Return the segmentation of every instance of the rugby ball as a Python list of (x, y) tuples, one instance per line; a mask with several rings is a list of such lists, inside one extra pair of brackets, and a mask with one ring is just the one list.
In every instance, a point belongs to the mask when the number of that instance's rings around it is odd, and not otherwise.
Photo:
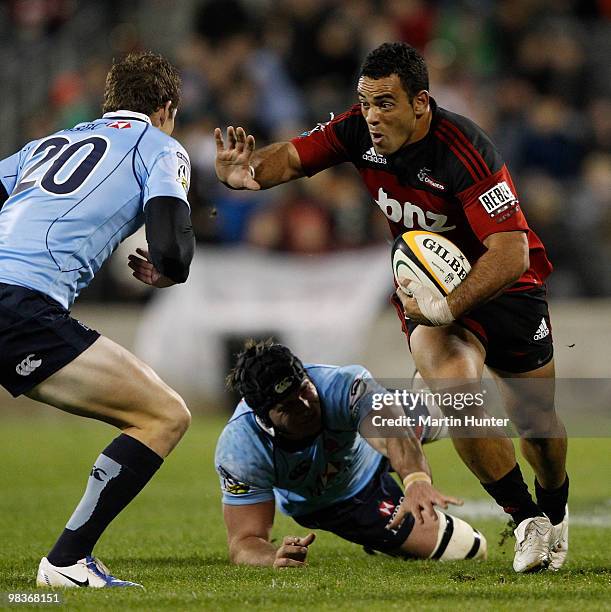
[(455, 244), (438, 234), (426, 231), (415, 230), (406, 232), (397, 237), (393, 245), (391, 257), (394, 276), (397, 283), (404, 286), (411, 280), (416, 281), (430, 288), (441, 297), (446, 296), (464, 280), (471, 268), (469, 261)]

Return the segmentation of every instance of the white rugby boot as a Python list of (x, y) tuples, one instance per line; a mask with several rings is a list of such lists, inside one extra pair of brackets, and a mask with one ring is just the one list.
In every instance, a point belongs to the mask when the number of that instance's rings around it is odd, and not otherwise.
[(519, 524), (514, 532), (516, 538), (515, 553), (513, 564), (513, 568), (516, 572), (521, 573), (536, 572), (547, 568), (550, 563), (550, 543), (553, 530), (553, 526), (547, 517), (543, 516), (539, 516), (526, 519)]
[(569, 519), (568, 504), (565, 509), (565, 515), (562, 522), (552, 527), (553, 530), (550, 542), (550, 562), (549, 569), (553, 571), (558, 571), (565, 563), (568, 552), (568, 539)]
[(95, 557), (88, 556), (73, 565), (65, 567), (58, 567), (51, 564), (46, 557), (42, 558), (39, 566), (36, 584), (40, 587), (63, 588), (86, 587), (95, 588), (118, 587), (136, 587), (143, 588), (141, 584), (120, 580), (111, 575), (107, 567)]

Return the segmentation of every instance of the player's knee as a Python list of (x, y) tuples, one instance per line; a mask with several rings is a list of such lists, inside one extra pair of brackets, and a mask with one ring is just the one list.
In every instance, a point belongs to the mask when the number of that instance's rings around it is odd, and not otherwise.
[(429, 558), (439, 560), (487, 559), (487, 542), (485, 537), (464, 520), (436, 510), (438, 517), (438, 527), (437, 542)]
[(529, 439), (538, 440), (537, 444), (544, 445), (549, 438), (562, 437), (562, 433), (565, 429), (554, 412), (542, 413), (531, 411), (530, 414), (517, 414), (514, 412), (510, 415), (513, 423), (520, 437)]
[(171, 392), (171, 399), (167, 399), (167, 410), (166, 417), (169, 422), (168, 424), (170, 433), (179, 439), (185, 434), (191, 423), (191, 414), (186, 404), (180, 395), (175, 392)]
[(164, 439), (173, 447), (182, 437), (190, 425), (191, 421), (191, 414), (186, 404), (180, 395), (168, 387), (165, 387), (158, 390), (154, 397), (153, 401), (155, 405), (150, 411), (149, 428), (156, 430), (158, 436)]

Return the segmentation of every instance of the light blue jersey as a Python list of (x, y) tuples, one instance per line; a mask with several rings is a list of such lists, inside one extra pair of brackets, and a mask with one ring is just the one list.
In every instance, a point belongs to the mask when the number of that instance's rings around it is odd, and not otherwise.
[(288, 452), (279, 447), (270, 431), (264, 427), (244, 400), (239, 403), (232, 417), (224, 429), (217, 443), (215, 465), (220, 477), (224, 503), (231, 505), (253, 504), (275, 499), (281, 510), (291, 516), (299, 516), (331, 505), (355, 495), (372, 479), (383, 458), (358, 433), (359, 423), (371, 410), (371, 393), (386, 392), (364, 367), (355, 365), (341, 367), (325, 365), (305, 365), (307, 374), (314, 384), (319, 394), (322, 418), (322, 431), (312, 443), (301, 450)]
[(0, 161), (0, 179), (9, 196), (0, 212), (0, 282), (22, 286), (42, 292), (69, 308), (82, 289), (88, 285), (103, 263), (123, 240), (144, 224), (144, 207), (149, 199), (159, 196), (173, 196), (187, 202), (190, 173), (190, 165), (187, 153), (178, 142), (152, 125), (148, 116), (136, 112), (118, 111), (88, 123), (83, 123), (28, 144), (19, 153)]

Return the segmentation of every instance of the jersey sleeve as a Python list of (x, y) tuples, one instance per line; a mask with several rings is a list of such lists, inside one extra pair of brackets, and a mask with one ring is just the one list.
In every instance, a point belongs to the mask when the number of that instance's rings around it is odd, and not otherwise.
[(323, 170), (335, 165), (352, 160), (351, 152), (358, 137), (358, 123), (360, 115), (360, 107), (356, 106), (337, 117), (333, 117), (325, 123), (320, 123), (313, 129), (291, 140), (298, 153), (302, 167), (307, 176), (311, 176)]
[(466, 118), (456, 116), (454, 121), (442, 117), (433, 133), (446, 146), (449, 175), (453, 191), (463, 208), (469, 224), (480, 241), (495, 233), (509, 231), (528, 231), (528, 226), (524, 216), (520, 209), (518, 197), (510, 175), (500, 152), (485, 132), (474, 123)]
[(376, 396), (381, 393), (385, 393), (386, 389), (379, 384), (365, 367), (358, 365), (351, 365), (339, 368), (337, 373), (338, 383), (335, 387), (335, 391), (333, 400), (337, 410), (336, 416), (344, 421), (343, 425), (352, 430), (357, 431), (364, 418), (371, 412)]
[(8, 195), (10, 195), (16, 185), (20, 161), (21, 152), (17, 152), (11, 156), (0, 161), (0, 181), (2, 184)]
[(507, 168), (504, 164), (500, 170), (482, 180), (476, 182), (457, 194), (470, 225), (478, 238), (482, 243), (490, 234), (509, 231), (528, 231), (528, 225), (525, 217), (521, 209), (516, 190)]
[(151, 162), (147, 163), (146, 155), (141, 155), (141, 162), (146, 169), (143, 187), (143, 206), (146, 206), (146, 202), (155, 197), (169, 196), (181, 199), (188, 205), (187, 196), (190, 184), (191, 167), (188, 155), (184, 148), (174, 139), (169, 139), (162, 147), (160, 152), (153, 156)]
[(273, 486), (273, 466), (257, 443), (256, 434), (243, 428), (237, 420), (229, 423), (221, 435), (217, 444), (215, 459), (215, 467), (220, 479), (223, 503), (230, 505), (247, 505), (270, 501), (274, 499)]

